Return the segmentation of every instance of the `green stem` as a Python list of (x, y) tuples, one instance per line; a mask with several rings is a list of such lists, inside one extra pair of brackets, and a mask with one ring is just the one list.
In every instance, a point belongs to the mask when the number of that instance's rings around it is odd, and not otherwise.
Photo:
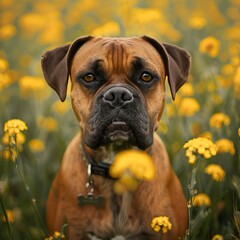
[(197, 182), (196, 179), (197, 172), (199, 168), (201, 158), (200, 160), (199, 158), (196, 165), (192, 170), (192, 171), (190, 183), (188, 187), (189, 193), (188, 210), (188, 224), (189, 224), (187, 232), (185, 239), (188, 240), (192, 239), (191, 238), (192, 226), (193, 221), (192, 217), (193, 213), (193, 203), (196, 193), (197, 195), (197, 190), (193, 188), (195, 188)]
[(2, 210), (3, 210), (3, 214), (5, 218), (7, 224), (8, 232), (9, 235), (11, 240), (14, 240), (14, 238), (11, 228), (8, 218), (7, 213), (4, 206), (1, 194), (0, 195), (0, 202)]
[(63, 235), (64, 235), (65, 228), (69, 227), (68, 226), (68, 224), (64, 224), (62, 227), (60, 234), (60, 235), (57, 239), (57, 240), (61, 240)]
[(43, 230), (45, 235), (48, 235), (48, 231), (43, 221), (38, 209), (36, 205), (36, 201), (33, 196), (31, 191), (24, 178), (19, 168), (19, 153), (17, 145), (17, 139), (15, 134), (15, 145), (14, 143), (13, 148), (15, 148), (16, 152), (16, 156), (15, 163), (16, 169), (21, 182), (23, 185), (26, 191), (28, 196), (31, 200), (33, 209), (35, 214), (36, 214), (38, 220)]
[(17, 152), (16, 166), (17, 172), (22, 183), (28, 195), (28, 196), (31, 200), (33, 209), (35, 214), (36, 214), (37, 218), (40, 223), (41, 226), (43, 230), (45, 235), (48, 235), (48, 231), (43, 221), (38, 209), (36, 205), (36, 201), (33, 196), (29, 187), (25, 181), (25, 180), (20, 171), (18, 163), (18, 154)]

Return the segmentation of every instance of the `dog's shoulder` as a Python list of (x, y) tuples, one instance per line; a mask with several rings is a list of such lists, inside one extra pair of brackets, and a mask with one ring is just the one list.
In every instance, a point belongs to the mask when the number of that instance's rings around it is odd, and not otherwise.
[(153, 155), (154, 157), (161, 158), (168, 162), (169, 160), (168, 154), (164, 143), (161, 138), (157, 133), (154, 133), (153, 151)]
[(154, 133), (154, 140), (152, 148), (152, 154), (153, 160), (157, 171), (157, 175), (159, 173), (162, 178), (168, 179), (172, 174), (172, 170), (169, 158), (165, 145), (160, 136), (156, 133)]
[(83, 155), (80, 144), (81, 144), (81, 135), (79, 132), (71, 141), (69, 145), (68, 145), (66, 149), (61, 163), (60, 170), (62, 172), (64, 172), (64, 175), (68, 174), (71, 180), (72, 175), (76, 174), (76, 171), (82, 171), (80, 170), (86, 167), (85, 161), (84, 163), (83, 159)]

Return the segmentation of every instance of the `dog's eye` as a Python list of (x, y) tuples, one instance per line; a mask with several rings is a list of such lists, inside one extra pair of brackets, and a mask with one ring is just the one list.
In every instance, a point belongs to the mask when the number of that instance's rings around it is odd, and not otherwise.
[(151, 81), (153, 78), (153, 76), (149, 73), (147, 72), (143, 72), (140, 78), (142, 81), (147, 82)]
[(93, 74), (89, 73), (84, 76), (83, 77), (84, 81), (89, 82), (91, 82), (95, 80), (95, 78)]

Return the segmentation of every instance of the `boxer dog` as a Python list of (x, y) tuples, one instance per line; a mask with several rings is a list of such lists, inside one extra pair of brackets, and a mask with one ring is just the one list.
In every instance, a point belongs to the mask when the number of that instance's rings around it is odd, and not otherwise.
[[(168, 240), (183, 239), (187, 226), (187, 206), (180, 183), (172, 169), (163, 143), (155, 132), (164, 107), (165, 97), (165, 78), (168, 82), (173, 100), (176, 93), (186, 80), (189, 72), (190, 62), (190, 56), (185, 50), (172, 45), (161, 43), (154, 39), (146, 36), (129, 38), (112, 38), (85, 36), (77, 39), (72, 43), (47, 52), (42, 56), (42, 68), (46, 81), (57, 93), (63, 102), (66, 97), (66, 93), (69, 75), (71, 80), (71, 91), (70, 95), (73, 109), (80, 127), (80, 133), (71, 141), (66, 150), (59, 170), (50, 190), (47, 205), (47, 224), (50, 232), (60, 231), (63, 224), (67, 221), (69, 240), (105, 239), (122, 239), (151, 240), (164, 239)], [(114, 159), (114, 155), (120, 151), (133, 148), (145, 151), (152, 156), (156, 171), (154, 179), (148, 182), (142, 181), (134, 192), (130, 201), (114, 192), (113, 185), (116, 179), (111, 178), (108, 171)], [(173, 228), (166, 233), (155, 232), (150, 225), (152, 219), (158, 216), (168, 216)], [(124, 207), (129, 209), (119, 226), (119, 216), (123, 216)]]

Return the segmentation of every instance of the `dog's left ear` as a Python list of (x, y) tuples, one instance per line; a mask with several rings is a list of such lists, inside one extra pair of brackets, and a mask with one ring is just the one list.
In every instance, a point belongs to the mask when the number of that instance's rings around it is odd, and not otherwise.
[(171, 93), (173, 100), (175, 99), (175, 95), (178, 90), (186, 81), (189, 73), (190, 65), (191, 58), (189, 53), (185, 50), (176, 46), (168, 44), (163, 44), (154, 39), (147, 36), (143, 36), (143, 39), (149, 43), (158, 51), (164, 62), (165, 66), (166, 73), (168, 77), (168, 82), (170, 87)]
[(46, 52), (42, 57), (41, 61), (42, 69), (44, 76), (47, 82), (57, 93), (62, 102), (63, 101), (64, 101), (66, 97), (67, 86), (70, 68), (71, 61), (74, 55), (79, 48), (86, 42), (93, 38), (94, 37), (88, 36), (84, 37), (81, 37), (77, 39), (71, 44), (66, 45)]

